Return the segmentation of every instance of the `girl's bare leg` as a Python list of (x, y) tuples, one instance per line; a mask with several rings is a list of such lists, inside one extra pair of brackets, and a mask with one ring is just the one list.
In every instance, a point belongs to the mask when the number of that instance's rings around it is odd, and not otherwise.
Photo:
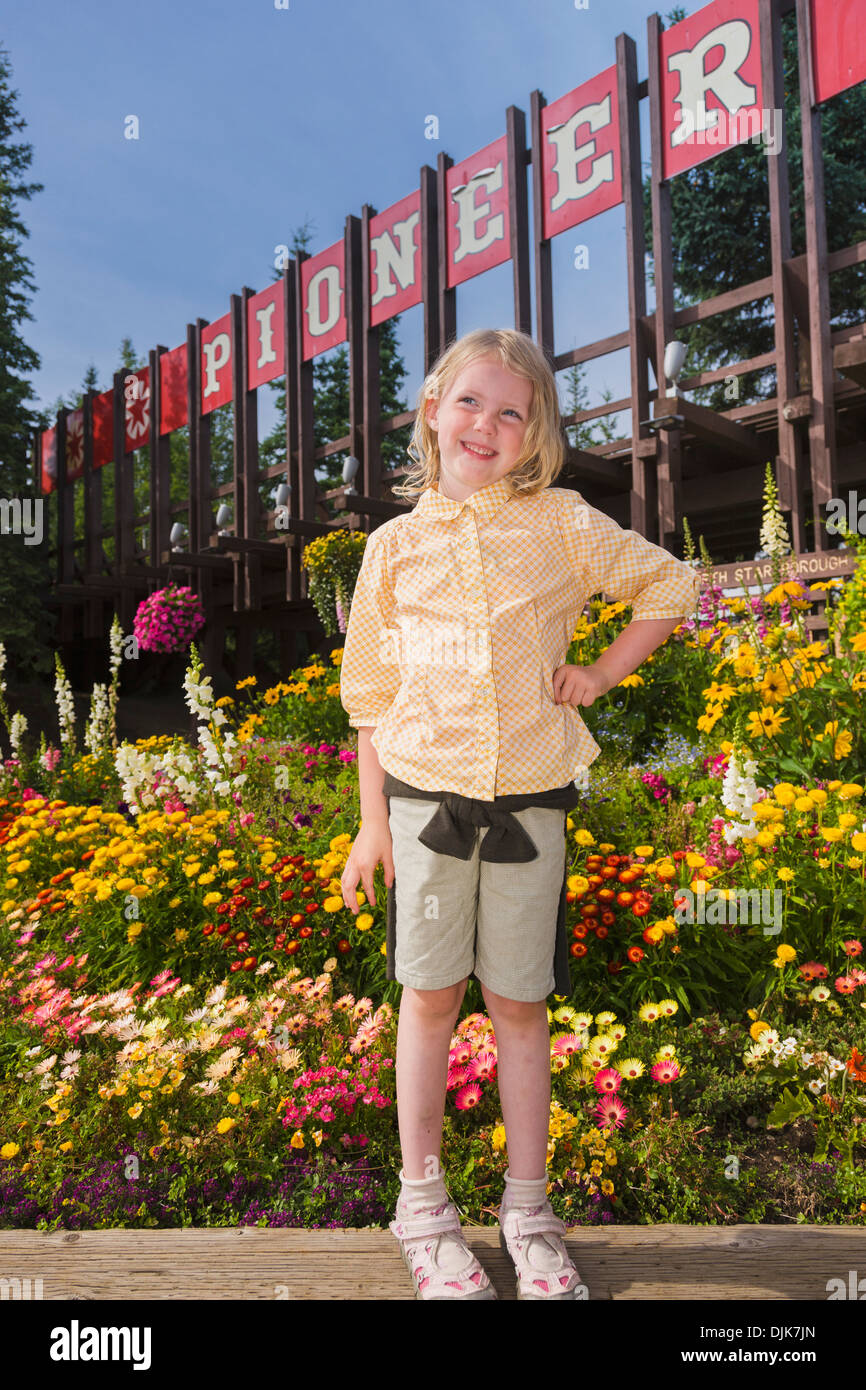
[(399, 1130), (405, 1178), (411, 1180), (432, 1177), (441, 1170), (441, 1141), (444, 1113), (450, 1043), (467, 984), (465, 979), (457, 984), (440, 990), (417, 990), (404, 985), (399, 1012), (396, 1057), (396, 1081)]
[(509, 1174), (514, 1179), (538, 1179), (546, 1175), (551, 1093), (550, 1041), (546, 1000), (531, 1002), (509, 1000), (482, 986), (482, 991), (494, 1029), (497, 1047), (497, 1071), (500, 1099), (506, 1135)]

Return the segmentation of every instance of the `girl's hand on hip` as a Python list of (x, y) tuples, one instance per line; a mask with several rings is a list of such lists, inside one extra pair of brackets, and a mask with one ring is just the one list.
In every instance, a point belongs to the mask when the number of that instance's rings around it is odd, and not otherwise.
[(552, 683), (555, 703), (587, 707), (592, 705), (595, 699), (606, 693), (610, 687), (604, 676), (592, 666), (583, 666), (564, 664), (554, 671)]

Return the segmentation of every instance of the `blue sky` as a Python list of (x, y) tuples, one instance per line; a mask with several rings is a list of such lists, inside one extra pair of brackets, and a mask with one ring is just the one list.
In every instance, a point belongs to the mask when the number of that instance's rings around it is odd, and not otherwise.
[[(34, 159), (27, 177), (46, 186), (19, 210), (31, 234), (25, 245), (37, 288), (23, 334), (42, 359), (33, 377), (34, 405), (51, 406), (58, 394), (78, 389), (91, 362), (105, 390), (118, 366), (121, 339), (127, 335), (140, 355), (160, 343), (172, 348), (184, 339), (187, 321), (218, 318), (245, 284), (259, 291), (272, 281), (275, 249), (306, 221), (311, 224), (310, 254), (342, 237), (345, 217), (368, 202), (380, 211), (417, 187), (420, 167), (444, 151), (456, 161), (503, 134), (506, 108), (513, 102), (529, 116), (531, 91), (538, 87), (550, 103), (615, 61), (615, 35), (627, 31), (637, 44), (639, 79), (646, 78), (646, 19), (653, 6), (640, 0), (592, 0), (581, 10), (570, 0), (446, 0), (431, 7), (392, 0), (292, 0), (281, 10), (270, 0), (219, 0), (191, 5), (152, 0), (144, 8), (92, 0), (76, 5), (47, 1), (6, 10), (3, 39)], [(552, 240), (557, 352), (626, 327), (624, 208), (620, 206)], [(514, 324), (510, 262), (457, 287), (457, 331)], [(422, 309), (418, 305), (398, 321), (411, 407), (422, 380)], [(621, 352), (589, 368), (593, 405), (605, 387), (627, 395), (627, 355)], [(647, 101), (641, 102), (642, 158), (649, 160)], [(259, 391), (261, 429), (270, 425), (270, 390)], [(140, 121), (140, 139), (124, 139), (124, 120), (132, 114)], [(425, 139), (425, 118), (433, 112), (439, 119), (439, 141)], [(589, 269), (573, 268), (573, 247), (588, 246)]]

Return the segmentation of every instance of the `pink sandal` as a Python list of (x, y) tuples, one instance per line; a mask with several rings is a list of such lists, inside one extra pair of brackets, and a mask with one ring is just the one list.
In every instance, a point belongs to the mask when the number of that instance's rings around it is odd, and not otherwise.
[(567, 1227), (546, 1201), (544, 1206), (532, 1209), (508, 1208), (500, 1212), (500, 1244), (513, 1262), (517, 1276), (517, 1299), (575, 1300), (585, 1291), (578, 1272), (571, 1261), (562, 1239)]
[[(400, 1243), (402, 1256), (412, 1277), (418, 1299), (429, 1300), (461, 1299), (480, 1300), (497, 1299), (497, 1294), (486, 1273), (463, 1239), (457, 1209), (450, 1201), (420, 1215), (391, 1221), (388, 1226)], [(449, 1262), (458, 1268), (448, 1269)], [(460, 1263), (460, 1254), (466, 1258)]]

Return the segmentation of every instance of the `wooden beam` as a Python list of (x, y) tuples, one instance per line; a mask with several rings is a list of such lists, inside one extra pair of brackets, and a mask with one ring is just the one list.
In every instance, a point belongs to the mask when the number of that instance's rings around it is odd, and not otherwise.
[(726, 418), (718, 412), (678, 396), (657, 398), (653, 403), (653, 419), (661, 418), (667, 415), (677, 414), (685, 417), (682, 432), (684, 438), (696, 438), (716, 448), (734, 450), (758, 461), (766, 459), (766, 449), (756, 437), (752, 431)]

